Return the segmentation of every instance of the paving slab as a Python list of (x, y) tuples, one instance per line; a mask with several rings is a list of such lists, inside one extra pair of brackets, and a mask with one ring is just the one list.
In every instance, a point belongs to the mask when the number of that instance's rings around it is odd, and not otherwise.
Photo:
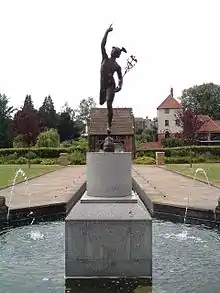
[(216, 207), (218, 199), (220, 196), (220, 189), (213, 186), (209, 186), (205, 183), (185, 177), (181, 175), (165, 169), (161, 167), (145, 165), (133, 165), (132, 170), (132, 176), (149, 197), (152, 202), (164, 204), (169, 204), (173, 205), (187, 207), (189, 199), (189, 206), (194, 208), (212, 210)]
[[(17, 209), (28, 207), (32, 207), (42, 205), (54, 204), (58, 203), (67, 202), (85, 181), (86, 166), (69, 166), (32, 179), (28, 181), (28, 185), (24, 182), (15, 185), (10, 205), (10, 209)], [(0, 190), (0, 196), (5, 196), (7, 205), (9, 204), (12, 187), (10, 187)], [(30, 206), (29, 203), (29, 198), (30, 200)]]

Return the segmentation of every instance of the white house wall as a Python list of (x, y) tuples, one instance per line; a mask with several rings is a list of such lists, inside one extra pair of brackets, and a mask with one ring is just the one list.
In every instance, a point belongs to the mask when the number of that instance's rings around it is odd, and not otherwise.
[[(165, 113), (165, 109), (159, 109), (157, 110), (158, 126), (158, 133), (164, 133), (167, 131), (169, 131), (171, 133), (178, 133), (182, 132), (182, 128), (177, 126), (176, 124), (176, 120), (175, 115), (179, 110), (180, 109), (169, 109), (169, 114), (167, 114)], [(165, 126), (165, 120), (169, 120), (169, 126)]]

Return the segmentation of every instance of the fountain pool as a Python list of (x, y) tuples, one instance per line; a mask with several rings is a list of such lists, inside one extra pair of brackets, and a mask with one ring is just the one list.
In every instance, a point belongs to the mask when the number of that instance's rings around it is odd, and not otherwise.
[[(100, 290), (100, 292), (129, 292), (182, 293), (190, 292), (203, 293), (207, 292), (218, 293), (220, 285), (220, 235), (218, 230), (213, 230), (200, 226), (193, 226), (161, 221), (157, 220), (153, 220), (153, 285), (152, 289), (139, 287), (135, 289), (131, 289), (128, 285), (118, 287), (111, 290), (109, 285), (101, 289), (97, 287), (93, 289), (89, 287), (85, 288), (83, 284), (74, 289), (66, 288), (66, 292), (96, 292)], [(14, 292), (31, 293), (45, 293), (49, 292), (60, 293), (65, 291), (64, 268), (64, 221), (55, 221), (26, 226), (18, 227), (0, 232), (0, 293), (10, 293)]]

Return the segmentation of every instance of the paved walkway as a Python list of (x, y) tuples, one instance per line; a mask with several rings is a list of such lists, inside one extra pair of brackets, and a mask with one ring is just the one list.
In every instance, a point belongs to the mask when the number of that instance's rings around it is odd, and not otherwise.
[(132, 176), (154, 202), (171, 204), (178, 205), (182, 205), (185, 207), (188, 203), (188, 196), (189, 198), (189, 206), (200, 208), (210, 209), (214, 209), (216, 207), (218, 199), (220, 196), (220, 189), (212, 186), (210, 187), (206, 184), (196, 180), (191, 179), (164, 169), (155, 166), (133, 165), (132, 170)]
[[(29, 197), (31, 200), (30, 206), (46, 205), (47, 204), (63, 202), (67, 202), (76, 190), (82, 185), (85, 180), (85, 166), (68, 166), (70, 167), (63, 168), (41, 176), (28, 181), (28, 190), (26, 183), (23, 182), (16, 185), (14, 189), (13, 195), (11, 201), (10, 208), (21, 208), (29, 206)], [(4, 196), (6, 199), (8, 205), (10, 198), (11, 187), (1, 190), (0, 191), (0, 196)]]
[[(193, 207), (209, 209), (213, 209), (217, 206), (217, 201), (220, 195), (220, 189), (215, 187), (210, 187), (206, 184), (180, 175), (164, 169), (155, 166), (137, 165), (133, 165), (132, 170), (132, 176), (145, 191), (151, 199), (151, 200), (155, 202), (186, 206), (188, 202), (188, 197), (190, 198), (189, 205)], [(27, 207), (29, 203), (29, 195), (31, 200), (31, 206), (43, 205), (52, 203), (67, 202), (73, 194), (82, 184), (85, 180), (86, 166), (69, 166), (28, 181), (28, 191), (25, 183), (20, 183), (15, 186), (13, 195), (10, 206), (12, 208), (20, 208)], [(5, 196), (7, 203), (9, 203), (11, 187), (1, 190), (0, 191), (0, 196)]]

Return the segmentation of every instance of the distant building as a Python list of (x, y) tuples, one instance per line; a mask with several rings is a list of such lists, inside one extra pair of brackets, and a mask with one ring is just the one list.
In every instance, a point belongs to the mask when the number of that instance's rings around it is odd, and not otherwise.
[[(134, 131), (134, 118), (132, 108), (113, 108), (114, 114), (112, 124), (111, 135), (118, 150), (128, 152), (132, 152), (134, 157), (135, 150)], [(102, 148), (105, 137), (106, 139), (107, 121), (107, 108), (92, 108), (91, 111), (90, 119), (88, 122), (88, 131), (89, 151), (96, 152), (100, 151)]]
[(171, 88), (170, 93), (170, 95), (159, 105), (157, 109), (158, 129), (158, 140), (160, 141), (164, 138), (172, 137), (178, 133), (182, 133), (182, 128), (177, 125), (175, 116), (179, 110), (180, 111), (182, 109), (181, 105), (173, 96), (173, 88)]
[(135, 120), (135, 132), (141, 131), (142, 132), (149, 130), (151, 130), (156, 127), (157, 127), (157, 118), (152, 119), (148, 118), (148, 116), (145, 117), (147, 118), (136, 117)]

